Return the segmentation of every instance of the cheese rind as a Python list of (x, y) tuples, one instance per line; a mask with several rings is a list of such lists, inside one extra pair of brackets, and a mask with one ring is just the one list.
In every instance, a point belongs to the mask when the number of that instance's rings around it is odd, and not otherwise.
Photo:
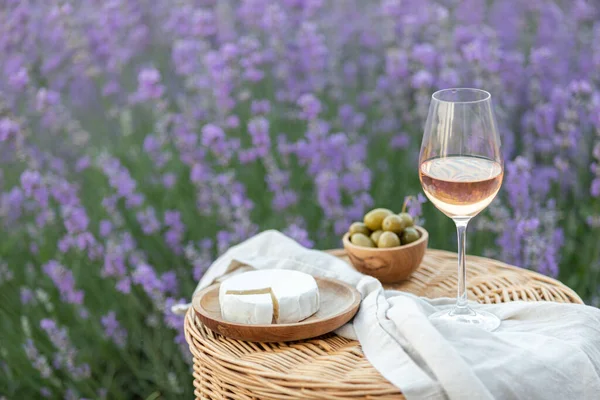
[(270, 293), (265, 294), (235, 295), (227, 295), (225, 299), (221, 304), (221, 312), (224, 319), (231, 322), (246, 324), (251, 324), (264, 325), (272, 323), (273, 315), (273, 305)]
[[(313, 277), (307, 274), (297, 271), (277, 269), (278, 270), (263, 270), (246, 272), (228, 279), (220, 285), (219, 298), (223, 318), (229, 321), (252, 324), (270, 324), (272, 319), (277, 324), (293, 323), (304, 320), (318, 311), (320, 301), (318, 287)], [(271, 301), (271, 308), (265, 307), (266, 297), (262, 297), (258, 300), (252, 296), (268, 296)]]

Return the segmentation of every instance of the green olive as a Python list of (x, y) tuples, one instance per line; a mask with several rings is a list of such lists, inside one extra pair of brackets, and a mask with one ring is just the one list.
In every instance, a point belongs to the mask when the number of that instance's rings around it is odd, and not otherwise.
[(405, 227), (404, 220), (398, 215), (393, 214), (388, 216), (383, 220), (382, 225), (382, 229), (385, 231), (393, 232), (399, 235)]
[(414, 228), (412, 227), (408, 227), (402, 232), (401, 239), (403, 245), (408, 244), (414, 242), (419, 239), (420, 236), (418, 231)]
[(414, 226), (414, 221), (411, 215), (407, 213), (404, 212), (397, 215), (404, 221), (404, 226), (406, 227), (410, 227)]
[(372, 233), (371, 232), (363, 222), (355, 222), (350, 225), (349, 231), (350, 235), (354, 234), (355, 233), (361, 233), (367, 236), (368, 236)]
[(384, 231), (382, 230), (377, 230), (373, 232), (370, 237), (373, 242), (378, 246), (378, 242), (381, 235)]
[(362, 233), (355, 233), (351, 235), (350, 239), (352, 243), (358, 246), (365, 247), (376, 247), (372, 240), (367, 236)]
[(400, 246), (401, 242), (398, 236), (394, 233), (392, 232), (387, 231), (383, 232), (379, 238), (378, 243), (378, 247), (381, 248), (387, 248)]
[(382, 223), (385, 218), (389, 215), (394, 214), (390, 210), (382, 208), (378, 208), (370, 211), (364, 216), (364, 223), (370, 230), (374, 231), (382, 228)]

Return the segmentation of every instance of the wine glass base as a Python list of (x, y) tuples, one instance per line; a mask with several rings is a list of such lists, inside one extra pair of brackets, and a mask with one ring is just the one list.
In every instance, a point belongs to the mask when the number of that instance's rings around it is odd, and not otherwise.
[(476, 311), (468, 307), (455, 307), (452, 309), (439, 311), (429, 316), (429, 319), (435, 321), (454, 322), (473, 325), (490, 332), (495, 330), (501, 325), (501, 320), (494, 314), (484, 311)]

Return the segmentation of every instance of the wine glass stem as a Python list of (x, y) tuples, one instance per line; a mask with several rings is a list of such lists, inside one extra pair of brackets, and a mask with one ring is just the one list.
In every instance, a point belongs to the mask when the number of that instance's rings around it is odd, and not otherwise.
[(456, 307), (459, 309), (468, 309), (467, 291), (466, 284), (466, 232), (468, 223), (470, 218), (453, 218), (457, 228), (458, 246), (458, 277), (457, 300)]

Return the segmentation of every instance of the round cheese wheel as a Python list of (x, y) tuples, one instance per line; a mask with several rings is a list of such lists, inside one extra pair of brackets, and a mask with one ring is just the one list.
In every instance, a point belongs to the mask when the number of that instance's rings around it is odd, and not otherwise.
[(269, 324), (274, 323), (281, 324), (298, 322), (309, 317), (318, 311), (320, 302), (318, 286), (315, 280), (311, 275), (297, 271), (277, 269), (244, 272), (228, 279), (221, 284), (219, 292), (219, 299), (222, 317), (227, 321), (248, 324)]

